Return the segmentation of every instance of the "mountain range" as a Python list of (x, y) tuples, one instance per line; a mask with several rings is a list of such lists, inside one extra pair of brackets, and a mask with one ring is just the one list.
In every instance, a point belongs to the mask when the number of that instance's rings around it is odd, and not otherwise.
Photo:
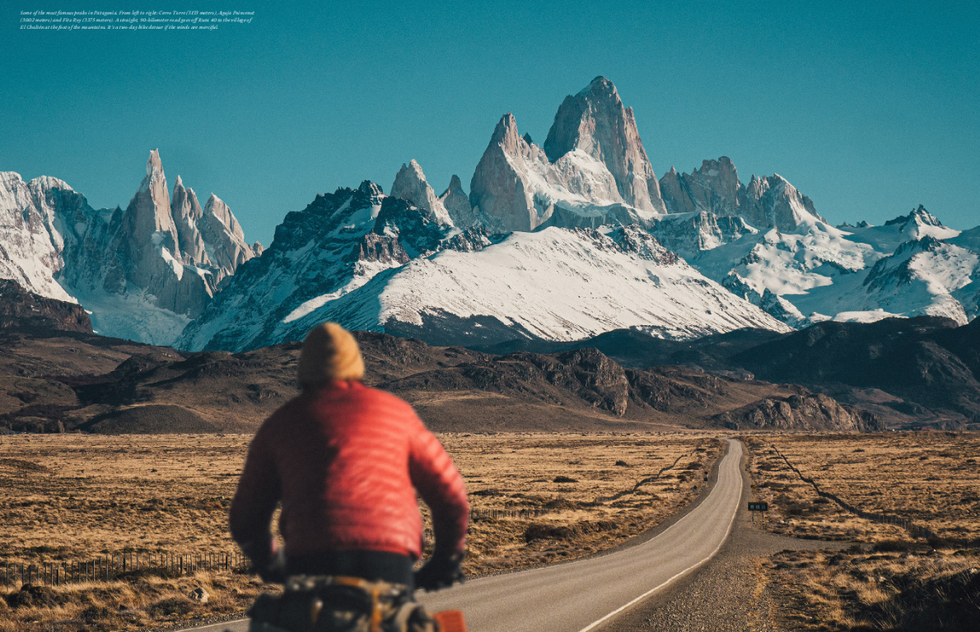
[(245, 351), (300, 338), (314, 323), (333, 319), (350, 328), (417, 338), (433, 345), (510, 348), (587, 339), (611, 330), (632, 329), (654, 339), (687, 340), (749, 328), (785, 333), (829, 321), (873, 322), (892, 316), (937, 316), (965, 326), (980, 309), (980, 229), (950, 230), (921, 206), (883, 225), (829, 225), (817, 212), (814, 202), (777, 174), (741, 181), (731, 159), (706, 160), (687, 175), (672, 168), (658, 180), (639, 135), (633, 110), (624, 105), (613, 83), (599, 76), (581, 91), (564, 99), (542, 147), (520, 133), (510, 112), (501, 117), (465, 192), (457, 175), (438, 196), (414, 159), (397, 173), (388, 195), (372, 181), (317, 196), (305, 209), (287, 213), (268, 248), (248, 244), (231, 210), (213, 193), (203, 207), (179, 175), (170, 190), (158, 151), (150, 152), (146, 175), (127, 208), (93, 210), (82, 195), (57, 178), (41, 177), (25, 183), (16, 172), (0, 172), (0, 276), (35, 294), (82, 305), (101, 334), (190, 350)]

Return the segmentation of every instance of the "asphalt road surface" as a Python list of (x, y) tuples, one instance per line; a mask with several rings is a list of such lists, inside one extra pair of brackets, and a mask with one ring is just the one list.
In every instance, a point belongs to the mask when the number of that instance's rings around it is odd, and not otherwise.
[[(430, 612), (448, 609), (463, 610), (469, 632), (584, 632), (598, 630), (624, 612), (693, 572), (706, 563), (719, 551), (729, 535), (742, 497), (743, 479), (740, 470), (743, 448), (737, 441), (728, 440), (728, 450), (720, 462), (716, 483), (698, 505), (656, 536), (637, 545), (606, 554), (562, 564), (475, 579), (451, 589), (430, 594), (418, 593), (419, 599)], [(197, 632), (247, 632), (247, 619), (193, 629)]]

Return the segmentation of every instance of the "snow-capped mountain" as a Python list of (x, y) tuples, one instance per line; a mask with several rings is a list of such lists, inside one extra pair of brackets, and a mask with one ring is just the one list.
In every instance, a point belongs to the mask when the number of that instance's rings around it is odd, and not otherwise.
[[(377, 185), (366, 181), (357, 190), (343, 189), (319, 197), (302, 212), (290, 213), (279, 227), (272, 245), (260, 257), (245, 264), (200, 317), (189, 325), (176, 344), (180, 348), (242, 350), (303, 337), (314, 324), (330, 319), (351, 328), (408, 335), (435, 344), (495, 343), (518, 339), (574, 340), (619, 327), (641, 327), (660, 337), (687, 338), (749, 326), (788, 331), (786, 326), (698, 273), (637, 226), (606, 226), (602, 230), (553, 228), (493, 236), (481, 228), (457, 229), (436, 220), (439, 215), (392, 196), (385, 196)], [(408, 168), (415, 185), (409, 188), (431, 204), (430, 190), (418, 166)]]
[(599, 76), (580, 92), (563, 100), (543, 147), (520, 133), (510, 112), (501, 118), (465, 192), (458, 176), (437, 196), (415, 159), (401, 167), (387, 196), (372, 182), (318, 196), (306, 209), (286, 215), (269, 249), (249, 245), (228, 206), (212, 194), (203, 207), (178, 176), (171, 195), (157, 151), (151, 152), (147, 174), (126, 210), (94, 210), (63, 181), (44, 177), (24, 183), (16, 173), (0, 173), (0, 275), (44, 296), (82, 303), (99, 332), (182, 348), (243, 350), (302, 337), (317, 321), (336, 320), (347, 326), (420, 338), (431, 344), (487, 344), (536, 339), (562, 341), (589, 337), (612, 329), (631, 327), (664, 338), (685, 339), (749, 326), (781, 331), (831, 319), (870, 321), (892, 316), (941, 315), (965, 324), (980, 312), (980, 227), (966, 232), (947, 228), (922, 207), (883, 225), (830, 226), (817, 212), (814, 203), (779, 174), (751, 178), (743, 185), (731, 159), (706, 160), (688, 175), (671, 168), (658, 182), (638, 133), (633, 110), (624, 105), (611, 81)]
[(667, 248), (683, 256), (694, 268), (786, 323), (798, 328), (824, 320), (871, 321), (892, 316), (943, 315), (964, 324), (978, 314), (978, 241), (944, 226), (922, 207), (877, 227), (865, 223), (832, 227), (816, 213), (813, 202), (780, 176), (753, 177), (747, 186), (740, 182), (731, 159), (722, 157), (716, 161), (707, 160), (690, 174), (678, 174), (674, 168), (660, 180), (669, 215), (661, 216), (650, 230)]
[(92, 313), (94, 329), (104, 334), (158, 344), (170, 344), (188, 323), (202, 312), (223, 279), (235, 273), (237, 266), (256, 255), (261, 246), (248, 246), (236, 218), (222, 201), (213, 194), (202, 210), (193, 189), (185, 188), (179, 176), (171, 199), (158, 152), (153, 150), (147, 162), (146, 176), (127, 208), (93, 210), (82, 195), (57, 178), (41, 177), (26, 183), (14, 172), (0, 173), (0, 274), (36, 294), (81, 304)]
[(272, 245), (261, 256), (246, 263), (222, 290), (201, 316), (187, 327), (176, 344), (182, 348), (244, 349), (286, 340), (281, 333), (298, 317), (292, 314), (303, 305), (309, 311), (357, 289), (379, 273), (398, 267), (431, 250), (446, 236), (449, 228), (431, 220), (432, 213), (410, 205), (401, 199), (385, 195), (375, 183), (365, 182), (357, 190), (339, 189), (334, 194), (320, 195), (303, 211), (289, 213), (277, 228)]

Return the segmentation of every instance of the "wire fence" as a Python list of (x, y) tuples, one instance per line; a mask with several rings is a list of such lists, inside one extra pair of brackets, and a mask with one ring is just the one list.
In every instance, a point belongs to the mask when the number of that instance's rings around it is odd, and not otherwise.
[(537, 509), (524, 508), (520, 509), (471, 509), (470, 516), (471, 521), (476, 522), (489, 520), (510, 519), (527, 519), (536, 518), (555, 511), (554, 509)]
[(100, 556), (85, 560), (66, 560), (32, 563), (14, 563), (0, 562), (0, 583), (8, 585), (17, 583), (54, 586), (91, 581), (110, 581), (123, 577), (143, 573), (177, 577), (200, 571), (212, 571), (227, 570), (245, 572), (249, 567), (248, 559), (239, 552), (227, 552), (223, 551), (183, 554), (164, 552), (125, 551)]

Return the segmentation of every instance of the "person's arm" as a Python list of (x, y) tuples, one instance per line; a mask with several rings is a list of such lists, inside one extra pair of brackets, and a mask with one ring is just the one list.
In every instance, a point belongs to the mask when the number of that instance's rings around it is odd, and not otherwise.
[(268, 568), (277, 553), (277, 546), (271, 532), (271, 520), (281, 495), (280, 480), (267, 435), (261, 428), (251, 443), (239, 484), (231, 505), (229, 518), (231, 535), (259, 571)]
[(432, 512), (435, 547), (432, 557), (416, 575), (417, 587), (429, 590), (447, 587), (462, 579), (461, 563), (465, 550), (465, 539), (469, 518), (469, 508), (464, 481), (455, 465), (439, 441), (419, 422), (420, 431), (413, 438), (409, 467), (413, 484)]

